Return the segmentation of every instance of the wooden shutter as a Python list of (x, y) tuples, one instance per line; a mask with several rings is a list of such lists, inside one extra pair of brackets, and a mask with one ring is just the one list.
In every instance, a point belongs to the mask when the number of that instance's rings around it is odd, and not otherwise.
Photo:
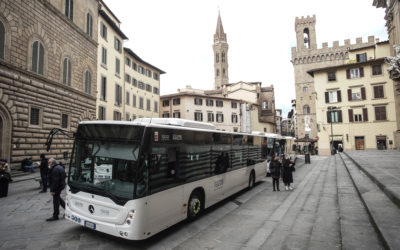
[(337, 92), (337, 98), (338, 102), (341, 102), (342, 101), (341, 96), (341, 92), (339, 89)]
[(350, 69), (346, 69), (346, 78), (349, 79), (350, 79)]
[(349, 122), (353, 122), (353, 109), (349, 109), (348, 111), (349, 117)]
[(329, 103), (329, 92), (325, 92), (325, 103)]
[(361, 94), (362, 100), (366, 100), (366, 94), (365, 87), (362, 87), (361, 90)]
[(359, 69), (360, 75), (360, 77), (364, 77), (364, 72), (363, 67), (360, 67)]
[(368, 121), (368, 109), (367, 108), (363, 108), (363, 121)]
[(350, 89), (347, 90), (348, 94), (348, 101), (351, 101), (352, 99), (352, 90)]
[(336, 111), (338, 112), (338, 122), (342, 122), (342, 111), (340, 110)]
[(331, 114), (330, 113), (332, 112), (328, 111), (327, 112), (327, 123), (331, 123)]

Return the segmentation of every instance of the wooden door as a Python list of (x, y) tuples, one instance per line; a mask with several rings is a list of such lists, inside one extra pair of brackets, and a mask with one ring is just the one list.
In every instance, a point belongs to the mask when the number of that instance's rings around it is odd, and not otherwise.
[(356, 150), (363, 150), (365, 149), (364, 138), (365, 137), (357, 137), (355, 138)]

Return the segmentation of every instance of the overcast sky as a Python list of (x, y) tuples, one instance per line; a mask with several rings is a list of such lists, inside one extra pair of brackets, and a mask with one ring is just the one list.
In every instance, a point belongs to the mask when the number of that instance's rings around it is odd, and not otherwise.
[(373, 35), (382, 41), (388, 39), (384, 19), (384, 9), (376, 9), (372, 4), (373, 0), (338, 0), (334, 1), (314, 0), (294, 0), (278, 1), (256, 0), (203, 0), (199, 1), (181, 0), (104, 0), (121, 22), (121, 30), (130, 38), (123, 44), (138, 54), (142, 59), (167, 72), (161, 76), (161, 95), (170, 94), (187, 85), (201, 89), (213, 89), (214, 79), (212, 46), (219, 9), (229, 46), (228, 57), (230, 83), (241, 81), (261, 81), (263, 86), (275, 85), (275, 93), (276, 107), (283, 109), (285, 114), (291, 109), (290, 101), (295, 98), (293, 67), (291, 63), (291, 47), (297, 46), (294, 28), (295, 18), (315, 14), (317, 19), (316, 28), (318, 47), (322, 47), (322, 42), (327, 42), (331, 47), (333, 41), (338, 40), (341, 46), (345, 39), (351, 39), (351, 43), (355, 43), (355, 37), (363, 37), (363, 41), (367, 41), (367, 36)]

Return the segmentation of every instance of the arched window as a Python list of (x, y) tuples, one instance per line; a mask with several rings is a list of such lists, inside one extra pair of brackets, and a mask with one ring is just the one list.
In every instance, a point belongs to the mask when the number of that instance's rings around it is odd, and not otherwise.
[(71, 63), (69, 59), (68, 58), (64, 58), (63, 63), (63, 79), (62, 77), (63, 84), (65, 84), (69, 86), (71, 85)]
[(0, 21), (0, 59), (4, 59), (5, 47), (5, 28), (4, 24)]
[(73, 20), (73, 0), (65, 0), (65, 13), (66, 17), (70, 19), (71, 20)]
[(310, 107), (308, 105), (304, 105), (303, 108), (303, 114), (310, 114)]
[(218, 68), (216, 71), (216, 76), (219, 76), (220, 74), (220, 72)]
[(86, 32), (91, 38), (92, 36), (93, 19), (92, 17), (89, 12), (88, 14), (87, 12), (86, 21)]
[(85, 93), (90, 94), (91, 94), (91, 74), (89, 70), (86, 70), (85, 75)]
[(225, 69), (224, 67), (222, 74), (223, 73), (224, 78), (226, 74)]
[(225, 54), (223, 51), (221, 56), (223, 57), (221, 59), (223, 60), (221, 60), (223, 64), (225, 61)]
[(219, 60), (219, 53), (216, 53), (216, 61), (218, 64)]
[(304, 45), (306, 48), (310, 48), (310, 42), (309, 33), (309, 29), (307, 28), (305, 28), (303, 33), (304, 37)]
[(35, 73), (43, 75), (44, 67), (44, 48), (41, 42), (37, 41), (35, 41), (32, 43), (32, 47), (31, 52), (32, 50), (31, 59), (31, 71)]

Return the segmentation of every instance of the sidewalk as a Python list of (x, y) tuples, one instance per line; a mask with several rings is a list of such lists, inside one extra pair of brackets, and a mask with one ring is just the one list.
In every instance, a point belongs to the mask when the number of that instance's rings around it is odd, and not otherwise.
[(400, 209), (400, 152), (393, 150), (359, 150), (357, 151), (344, 151), (345, 154), (352, 159), (355, 164), (387, 195)]

